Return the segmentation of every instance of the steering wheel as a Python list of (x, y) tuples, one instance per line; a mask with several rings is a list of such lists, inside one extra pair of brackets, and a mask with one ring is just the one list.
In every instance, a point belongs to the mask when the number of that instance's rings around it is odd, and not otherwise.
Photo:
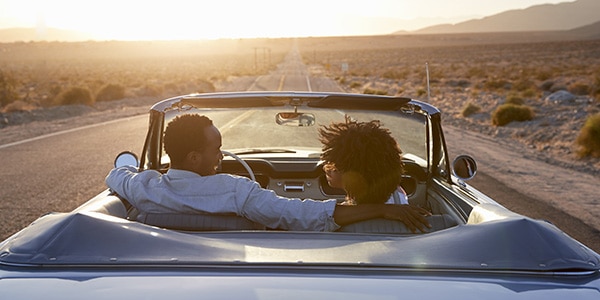
[(221, 151), (223, 155), (229, 156), (233, 158), (241, 164), (242, 164), (248, 173), (250, 177), (253, 181), (256, 181), (254, 173), (250, 166), (242, 159), (236, 155), (230, 152), (222, 150), (223, 151)]

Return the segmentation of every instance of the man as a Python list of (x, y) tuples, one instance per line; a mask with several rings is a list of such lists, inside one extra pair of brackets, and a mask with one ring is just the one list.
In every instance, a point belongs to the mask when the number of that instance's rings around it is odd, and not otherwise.
[(403, 221), (412, 231), (423, 230), (429, 225), (423, 215), (428, 215), (426, 211), (406, 205), (389, 205), (379, 204), (355, 206), (338, 206), (335, 199), (324, 201), (293, 199), (278, 196), (273, 191), (261, 188), (259, 184), (244, 177), (227, 174), (216, 174), (216, 170), (222, 157), (221, 149), (221, 134), (208, 117), (192, 114), (179, 116), (169, 123), (165, 131), (164, 140), (165, 151), (171, 159), (171, 168), (164, 175), (154, 170), (146, 170), (139, 173), (132, 166), (113, 169), (106, 178), (106, 184), (115, 192), (126, 199), (139, 210), (148, 213), (233, 213), (269, 227), (290, 230), (333, 231), (344, 225), (372, 218), (388, 218)]

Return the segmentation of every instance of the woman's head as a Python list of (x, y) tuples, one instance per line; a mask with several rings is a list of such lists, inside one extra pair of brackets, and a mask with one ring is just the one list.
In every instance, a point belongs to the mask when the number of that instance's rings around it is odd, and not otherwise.
[(332, 185), (342, 185), (333, 187), (344, 188), (350, 198), (358, 204), (367, 203), (384, 203), (400, 183), (403, 167), (400, 148), (388, 129), (381, 127), (380, 121), (359, 122), (346, 116), (345, 122), (333, 123), (328, 126), (324, 126), (319, 129), (320, 140), (323, 145), (322, 159), (327, 162), (324, 168)]

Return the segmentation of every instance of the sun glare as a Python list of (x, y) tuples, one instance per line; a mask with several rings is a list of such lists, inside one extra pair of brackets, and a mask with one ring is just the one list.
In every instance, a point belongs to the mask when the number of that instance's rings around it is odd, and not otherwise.
[[(461, 0), (462, 5), (457, 5), (453, 2), (438, 2), (432, 6), (430, 1), (386, 0), (365, 1), (353, 0), (311, 0), (295, 1), (263, 0), (227, 0), (197, 1), (175, 0), (164, 1), (148, 0), (105, 0), (101, 1), (39, 0), (5, 1), (0, 0), (0, 27), (38, 27), (38, 29), (53, 28), (74, 30), (90, 34), (96, 39), (137, 40), (165, 40), (236, 38), (355, 35), (384, 34), (392, 32), (399, 20), (405, 20), (404, 24), (410, 24), (408, 20), (429, 16), (429, 23), (443, 15), (467, 13), (459, 10), (467, 6), (479, 5), (479, 0)], [(517, 1), (534, 2), (539, 0), (508, 0), (502, 4)], [(552, 3), (563, 0), (546, 0)]]
[[(323, 11), (311, 11), (316, 2), (312, 0), (302, 3), (297, 7), (289, 8), (290, 3), (283, 3), (279, 1), (186, 1), (176, 0), (156, 2), (150, 1), (120, 1), (108, 0), (99, 2), (55, 0), (56, 1), (29, 1), (24, 3), (18, 2), (3, 4), (2, 9), (10, 10), (13, 15), (18, 15), (21, 28), (33, 26), (75, 30), (92, 34), (94, 38), (128, 40), (175, 39), (266, 37), (281, 37), (307, 34), (312, 32), (327, 31), (321, 29), (332, 19), (326, 17)], [(287, 5), (286, 9), (282, 11), (282, 5)]]
[(355, 5), (342, 5), (337, 1), (306, 0), (301, 2), (285, 2), (274, 0), (236, 1), (185, 1), (181, 0), (161, 1), (124, 1), (106, 0), (101, 2), (58, 0), (51, 1), (31, 0), (0, 4), (0, 8), (7, 12), (1, 14), (18, 16), (19, 27), (55, 28), (73, 30), (87, 33), (98, 39), (137, 40), (170, 39), (174, 40), (187, 39), (247, 38), (258, 37), (321, 36), (344, 35), (344, 29), (360, 26), (352, 22)]

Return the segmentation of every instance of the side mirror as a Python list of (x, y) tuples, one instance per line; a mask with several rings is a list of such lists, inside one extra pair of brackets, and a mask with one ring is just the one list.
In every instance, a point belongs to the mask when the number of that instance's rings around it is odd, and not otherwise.
[(118, 154), (114, 162), (114, 167), (133, 166), (139, 168), (139, 160), (136, 154), (132, 152), (128, 151), (125, 151)]
[(453, 174), (458, 178), (464, 181), (468, 181), (474, 177), (477, 171), (477, 165), (475, 160), (471, 156), (465, 155), (458, 155), (454, 160), (452, 164)]
[(276, 123), (280, 125), (289, 126), (311, 126), (315, 124), (315, 115), (310, 113), (285, 112), (281, 112), (276, 115)]

